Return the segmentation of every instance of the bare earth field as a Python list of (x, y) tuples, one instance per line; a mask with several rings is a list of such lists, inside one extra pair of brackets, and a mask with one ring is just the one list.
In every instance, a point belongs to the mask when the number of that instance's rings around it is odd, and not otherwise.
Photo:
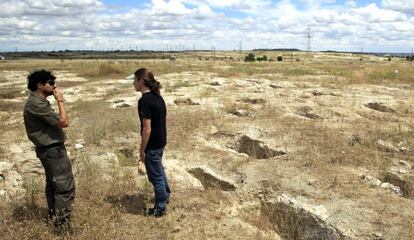
[[(0, 239), (58, 239), (47, 220), (43, 170), (25, 133), (22, 115), (23, 105), (29, 93), (26, 89), (26, 77), (31, 71), (41, 68), (52, 70), (57, 77), (57, 85), (62, 88), (71, 122), (66, 130), (67, 140), (66, 145), (73, 163), (77, 188), (74, 217), (76, 233), (64, 239), (335, 239), (414, 239), (414, 65), (399, 58), (389, 60), (372, 56), (326, 53), (296, 53), (290, 60), (290, 53), (286, 53), (284, 62), (241, 62), (245, 54), (233, 52), (218, 52), (216, 61), (207, 53), (189, 53), (178, 55), (176, 61), (162, 60), (19, 60), (0, 62)], [(173, 193), (166, 217), (157, 219), (145, 217), (142, 211), (153, 204), (152, 188), (144, 173), (138, 170), (139, 129), (136, 106), (140, 94), (133, 90), (131, 74), (140, 67), (149, 67), (163, 85), (162, 92), (168, 107), (168, 143), (164, 157), (164, 163)], [(273, 59), (280, 53), (262, 53)], [(56, 106), (51, 96), (49, 101)]]

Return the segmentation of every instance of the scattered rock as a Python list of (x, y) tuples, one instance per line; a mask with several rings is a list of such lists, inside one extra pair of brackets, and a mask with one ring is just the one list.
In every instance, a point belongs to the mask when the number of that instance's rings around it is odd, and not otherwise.
[(177, 233), (181, 231), (182, 227), (179, 225), (174, 225), (173, 230), (172, 228), (172, 233)]
[(76, 94), (75, 89), (65, 89), (65, 90), (64, 94), (65, 92), (65, 96), (70, 95), (72, 95)]
[(311, 92), (313, 96), (321, 96), (325, 95), (336, 96), (341, 96), (341, 95), (334, 92), (322, 92), (318, 90), (315, 90)]
[(79, 143), (75, 143), (74, 149), (75, 147), (76, 150), (80, 150), (84, 148), (84, 146), (83, 145)]
[(371, 102), (363, 105), (367, 107), (368, 107), (368, 108), (382, 112), (395, 113), (395, 110), (387, 106), (382, 103), (378, 102)]
[(21, 158), (17, 164), (16, 162), (16, 167), (19, 173), (23, 175), (24, 175), (25, 179), (27, 179), (36, 176), (42, 176), (44, 173), (44, 169), (39, 159), (35, 158), (25, 158), (27, 159)]
[(230, 112), (230, 113), (236, 116), (241, 117), (247, 117), (249, 116), (249, 112), (247, 110), (241, 109), (237, 109)]
[(377, 178), (367, 174), (364, 174), (360, 176), (363, 180), (369, 183), (371, 187), (380, 187), (386, 189), (388, 189), (400, 196), (403, 196), (403, 192), (401, 191), (400, 187), (394, 185), (388, 182), (383, 182)]
[(312, 91), (312, 95), (314, 96), (318, 96), (327, 95), (325, 94), (324, 93), (317, 90), (313, 90), (315, 91)]
[(382, 182), (384, 183), (381, 183), (380, 187), (386, 189), (388, 189), (392, 191), (398, 195), (401, 196), (403, 195), (400, 188), (399, 187), (387, 182)]
[(114, 99), (112, 102), (116, 104), (117, 103), (121, 103), (126, 101), (122, 99)]
[(8, 200), (7, 191), (5, 190), (0, 190), (0, 200), (6, 200), (7, 201)]
[(226, 80), (221, 78), (216, 78), (212, 80), (209, 82), (209, 85), (214, 86), (221, 86), (225, 84), (226, 82)]
[(5, 125), (12, 125), (21, 124), (24, 122), (20, 120), (22, 119), (16, 119), (12, 117), (10, 117), (5, 123)]
[(82, 144), (82, 145), (86, 144), (85, 140), (81, 139), (77, 139), (76, 141), (75, 139), (75, 143)]
[(268, 216), (269, 220), (273, 223), (276, 228), (276, 232), (284, 239), (297, 239), (304, 240), (323, 239), (338, 240), (347, 239), (350, 237), (347, 236), (336, 227), (331, 224), (328, 220), (327, 210), (322, 205), (314, 206), (297, 200), (291, 197), (285, 195), (281, 195), (275, 200), (262, 201), (262, 214)]
[(379, 139), (378, 141), (377, 139), (376, 145), (377, 149), (385, 152), (393, 152), (395, 149), (394, 145), (392, 143), (384, 141), (384, 140)]
[(382, 233), (376, 232), (372, 234), (372, 240), (384, 240), (383, 235)]
[(313, 109), (307, 106), (303, 106), (305, 107), (301, 107), (296, 113), (301, 116), (304, 117), (315, 120), (318, 120), (323, 119), (322, 117), (316, 114), (311, 112), (312, 110)]
[(398, 122), (399, 120), (398, 116), (397, 116), (394, 114), (385, 113), (377, 111), (372, 111), (366, 110), (368, 111), (357, 111), (357, 115), (358, 114), (362, 117), (369, 119), (369, 120), (387, 122)]
[(232, 191), (236, 190), (236, 187), (234, 183), (233, 183), (229, 180), (227, 180), (213, 172), (211, 169), (203, 167), (196, 167), (198, 168), (193, 168), (187, 171), (200, 181), (204, 188), (211, 189), (219, 189), (225, 191)]
[(369, 182), (371, 187), (378, 187), (380, 186), (382, 182), (377, 178), (367, 174), (364, 174), (360, 176), (362, 180)]
[(253, 93), (263, 93), (266, 91), (263, 89), (255, 89), (254, 88)]
[(277, 156), (285, 155), (287, 153), (286, 152), (269, 148), (269, 147), (259, 140), (250, 138), (249, 136), (245, 135), (243, 135), (239, 140), (239, 146), (238, 150), (239, 152), (248, 154), (250, 156), (260, 159), (264, 159), (271, 158)]
[[(0, 175), (0, 201), (2, 197), (6, 201), (7, 201), (23, 196), (24, 192), (25, 194), (25, 190), (23, 187), (23, 179), (21, 175), (16, 171), (14, 167), (3, 171)], [(10, 199), (10, 197), (14, 198)]]
[[(308, 93), (304, 93), (304, 94), (299, 95), (299, 98), (305, 99), (309, 99), (313, 96), (312, 95)], [(300, 100), (298, 101), (304, 102), (306, 101)]]
[(121, 154), (127, 158), (132, 158), (134, 157), (134, 153), (136, 150), (136, 149), (132, 147), (122, 146), (118, 149), (118, 150)]
[(240, 100), (247, 103), (256, 104), (261, 104), (265, 103), (265, 100), (261, 98), (244, 98)]
[(403, 141), (399, 143), (398, 143), (396, 147), (396, 151), (401, 152), (403, 152), (404, 153), (409, 151), (408, 144), (408, 142), (407, 141)]
[(277, 89), (283, 88), (285, 87), (277, 84), (270, 84), (269, 86), (272, 88)]
[(33, 177), (43, 176), (44, 172), (43, 166), (40, 161), (36, 156), (32, 143), (28, 142), (24, 142), (17, 144), (12, 144), (10, 147), (10, 154), (9, 159), (13, 159), (13, 161), (18, 173), (22, 175), (25, 179), (29, 179)]
[(219, 138), (235, 138), (235, 133), (227, 131), (223, 131), (219, 130), (221, 131), (217, 131), (213, 133), (213, 136)]
[(395, 186), (397, 186), (400, 190), (402, 195), (410, 198), (414, 196), (414, 187), (412, 183), (409, 179), (413, 179), (414, 181), (414, 173), (412, 173), (412, 166), (408, 162), (401, 160), (392, 164), (394, 165), (384, 172), (383, 176), (383, 180), (384, 182), (388, 182)]
[(412, 165), (406, 161), (402, 160), (398, 161), (398, 164), (395, 165), (400, 166), (401, 166), (407, 169), (412, 169)]
[(195, 177), (178, 164), (180, 163), (179, 162), (175, 160), (168, 160), (163, 163), (164, 165), (166, 174), (169, 180), (175, 183), (175, 187), (182, 189), (195, 189), (204, 190), (203, 184), (200, 181), (200, 180)]
[(193, 101), (193, 100), (189, 98), (184, 98), (186, 99), (176, 99), (175, 98), (174, 103), (179, 106), (192, 105), (198, 105), (200, 104)]
[(132, 74), (128, 76), (125, 78), (128, 80), (134, 80), (135, 76), (136, 75)]
[(119, 102), (121, 103), (115, 103), (113, 106), (113, 108), (117, 108), (118, 109), (123, 108), (127, 108), (132, 107), (132, 105), (128, 103), (124, 102)]
[(118, 102), (120, 103), (115, 103), (111, 105), (111, 108), (119, 109), (120, 108), (127, 108), (132, 107), (132, 105), (128, 103), (124, 102)]

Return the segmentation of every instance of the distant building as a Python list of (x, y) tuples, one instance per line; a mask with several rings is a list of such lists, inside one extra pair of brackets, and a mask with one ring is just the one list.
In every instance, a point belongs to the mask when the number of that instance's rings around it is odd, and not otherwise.
[(0, 60), (5, 60), (5, 57), (1, 55), (0, 56)]

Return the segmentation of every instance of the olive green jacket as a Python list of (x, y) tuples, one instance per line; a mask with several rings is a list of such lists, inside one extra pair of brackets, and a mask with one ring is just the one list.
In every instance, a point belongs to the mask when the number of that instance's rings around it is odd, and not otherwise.
[(39, 95), (33, 90), (28, 98), (24, 108), (23, 117), (24, 115), (24, 122), (28, 138), (33, 142), (36, 147), (47, 146), (56, 143), (63, 143), (65, 140), (65, 135), (61, 127), (57, 126), (60, 117), (51, 107), (49, 101), (45, 98)]

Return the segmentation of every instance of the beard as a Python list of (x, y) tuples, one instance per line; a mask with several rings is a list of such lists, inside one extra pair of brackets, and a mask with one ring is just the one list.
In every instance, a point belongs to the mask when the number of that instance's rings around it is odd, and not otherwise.
[(52, 91), (46, 90), (44, 90), (43, 93), (45, 96), (49, 96), (53, 95), (53, 89)]

